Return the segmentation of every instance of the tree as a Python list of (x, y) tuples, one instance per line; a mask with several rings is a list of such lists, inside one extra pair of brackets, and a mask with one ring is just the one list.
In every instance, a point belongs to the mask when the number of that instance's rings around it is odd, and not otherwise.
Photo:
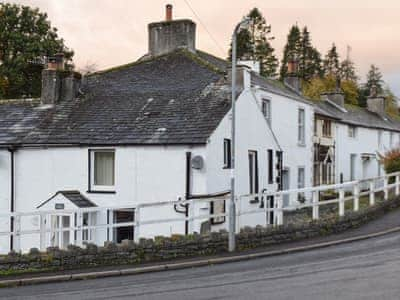
[[(333, 92), (337, 90), (337, 77), (332, 74), (322, 77), (313, 77), (310, 81), (303, 84), (303, 94), (307, 97), (314, 100), (321, 100), (321, 94), (325, 92)], [(346, 103), (354, 105), (357, 105), (358, 101), (358, 86), (355, 82), (346, 80), (342, 80), (340, 83), (340, 88), (344, 94), (345, 102)]]
[(298, 58), (299, 55), (301, 51), (301, 33), (299, 28), (297, 25), (293, 25), (291, 28), (287, 37), (287, 42), (284, 48), (283, 55), (283, 57), (281, 61), (280, 74), (280, 79), (283, 80), (287, 75), (288, 70), (287, 67), (288, 62), (292, 59)]
[(308, 27), (304, 27), (301, 33), (300, 44), (300, 52), (298, 56), (299, 70), (299, 75), (304, 81), (308, 81), (312, 78), (316, 76), (322, 76), (321, 59), (320, 54), (317, 49), (312, 46), (310, 34), (307, 28)]
[(339, 56), (337, 52), (336, 44), (332, 44), (332, 46), (327, 53), (323, 62), (323, 68), (325, 76), (331, 75), (338, 76), (339, 76), (340, 67), (339, 64)]
[(64, 44), (63, 39), (59, 38), (57, 33), (57, 29), (51, 26), (46, 14), (41, 12), (37, 9), (33, 9), (27, 6), (23, 6), (5, 3), (0, 3), (0, 97), (7, 98), (26, 96), (29, 97), (36, 97), (40, 95), (41, 85), (41, 74), (44, 58), (51, 56), (59, 52), (63, 52), (67, 61), (71, 61), (73, 56), (73, 51), (70, 51)]
[(365, 87), (369, 90), (373, 87), (371, 86), (376, 86), (378, 93), (382, 93), (383, 91), (383, 84), (382, 75), (378, 67), (377, 67), (373, 64), (372, 64), (369, 71), (367, 75), (367, 81)]
[(367, 74), (367, 79), (366, 83), (359, 88), (359, 96), (360, 94), (359, 101), (358, 101), (360, 106), (365, 107), (367, 104), (367, 99), (370, 95), (371, 89), (374, 85), (376, 88), (378, 93), (380, 94), (384, 92), (384, 90), (383, 86), (384, 82), (382, 78), (382, 75), (378, 67), (377, 67), (373, 64), (372, 64)]
[[(244, 29), (240, 30), (237, 36), (237, 56), (239, 60), (255, 60), (260, 62), (260, 72), (262, 76), (271, 77), (276, 76), (278, 61), (274, 53), (274, 48), (271, 46), (270, 41), (274, 37), (268, 37), (271, 32), (271, 27), (267, 24), (265, 19), (257, 8), (254, 8), (249, 12), (248, 17), (253, 21), (249, 29)], [(232, 50), (230, 47), (229, 54), (229, 58), (231, 60)]]
[(348, 58), (343, 61), (342, 62), (340, 66), (340, 78), (343, 80), (351, 81), (356, 82), (358, 81), (358, 77), (356, 74), (355, 66), (353, 61), (349, 58)]
[(79, 73), (81, 73), (83, 75), (88, 75), (97, 71), (98, 70), (98, 66), (97, 63), (88, 61), (83, 67), (79, 69)]

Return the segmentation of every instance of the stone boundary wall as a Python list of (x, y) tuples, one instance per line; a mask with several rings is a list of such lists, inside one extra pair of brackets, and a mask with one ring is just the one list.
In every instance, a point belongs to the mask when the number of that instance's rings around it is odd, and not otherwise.
[[(48, 248), (46, 252), (42, 253), (37, 249), (31, 249), (29, 254), (10, 253), (6, 255), (0, 256), (0, 276), (43, 271), (62, 270), (114, 265), (128, 265), (200, 256), (221, 254), (227, 252), (228, 238), (228, 232), (222, 231), (203, 235), (196, 234), (187, 236), (175, 235), (171, 237), (157, 237), (153, 239), (141, 239), (137, 245), (131, 241), (126, 241), (118, 245), (108, 242), (102, 247), (90, 244), (84, 248), (69, 246), (67, 250), (61, 250), (57, 248)], [(263, 247), (341, 232), (358, 227), (385, 214), (392, 209), (400, 207), (400, 197), (383, 202), (378, 203), (374, 206), (358, 212), (349, 212), (342, 218), (333, 216), (301, 225), (289, 225), (267, 229), (261, 226), (254, 228), (244, 228), (237, 236), (238, 251)]]

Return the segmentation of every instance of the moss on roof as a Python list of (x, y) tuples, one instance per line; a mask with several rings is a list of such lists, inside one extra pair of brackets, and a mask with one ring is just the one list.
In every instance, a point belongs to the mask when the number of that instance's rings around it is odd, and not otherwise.
[[(184, 55), (199, 64), (218, 74), (224, 74), (225, 72), (207, 60), (202, 58), (198, 55), (185, 49), (178, 49), (176, 51), (161, 55), (147, 58), (140, 59), (136, 61), (122, 65), (113, 67), (103, 70), (92, 73), (86, 76), (91, 76), (100, 75), (111, 72), (123, 70), (130, 67), (138, 65), (155, 61), (171, 55), (175, 55), (180, 54)], [(202, 54), (206, 52), (201, 51)], [(213, 55), (207, 53), (207, 55)], [(217, 57), (213, 56), (215, 58), (218, 59)]]

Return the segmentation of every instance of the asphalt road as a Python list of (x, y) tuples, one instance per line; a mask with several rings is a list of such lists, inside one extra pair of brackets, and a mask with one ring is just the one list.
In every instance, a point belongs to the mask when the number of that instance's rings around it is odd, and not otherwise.
[(378, 238), (312, 251), (235, 263), (190, 269), (102, 279), (21, 287), (8, 289), (0, 289), (0, 299), (116, 299), (167, 299), (176, 300), (191, 299), (315, 299), (400, 299), (400, 234), (397, 233)]

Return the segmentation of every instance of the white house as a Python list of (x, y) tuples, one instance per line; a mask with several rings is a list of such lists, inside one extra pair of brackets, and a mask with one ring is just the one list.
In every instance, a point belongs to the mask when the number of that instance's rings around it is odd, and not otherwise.
[(316, 102), (315, 117), (316, 122), (314, 136), (314, 148), (315, 152), (314, 161), (315, 165), (314, 172), (314, 185), (364, 179), (383, 175), (384, 171), (379, 161), (379, 155), (400, 145), (400, 121), (387, 115), (385, 111), (385, 98), (374, 94), (369, 97), (366, 108), (344, 104), (344, 95), (339, 91), (324, 94), (320, 102)]
[[(130, 222), (134, 217), (134, 208), (137, 204), (190, 199), (193, 210), (221, 212), (225, 209), (222, 203), (196, 205), (196, 198), (228, 193), (230, 188), (230, 86), (227, 62), (195, 48), (195, 23), (189, 20), (169, 20), (162, 22), (149, 24), (149, 53), (136, 62), (96, 73), (81, 79), (79, 74), (65, 71), (62, 56), (55, 56), (43, 72), (42, 99), (1, 101), (0, 109), (0, 212), (58, 211), (44, 220), (34, 217), (24, 218), (18, 226), (23, 230), (36, 229), (43, 221), (48, 228), (56, 229), (77, 224), (92, 225)], [(297, 96), (289, 95), (286, 87), (275, 88), (248, 68), (238, 68), (236, 164), (236, 191), (238, 195), (259, 193), (265, 190), (274, 191), (282, 187), (282, 165), (293, 172), (293, 183), (299, 167), (304, 167), (304, 179), (311, 171), (311, 106)], [(106, 240), (120, 241), (135, 238), (132, 226), (112, 230), (100, 229), (95, 231), (52, 233), (47, 236), (46, 246), (64, 246), (75, 241), (102, 243)], [(183, 221), (143, 226), (140, 230), (141, 237), (217, 230), (228, 227), (223, 217), (213, 221), (206, 218), (189, 224)], [(39, 234), (31, 234), (22, 239), (0, 236), (0, 252), (38, 247)], [(183, 218), (189, 207), (152, 208), (142, 215), (142, 220), (167, 217)], [(103, 213), (88, 213), (80, 216), (63, 212), (69, 208), (106, 207), (111, 209)], [(259, 214), (241, 217), (240, 226), (265, 224), (266, 214)], [(263, 206), (265, 200), (255, 197), (241, 205), (241, 209)], [(1, 218), (0, 231), (9, 231), (17, 226), (15, 220)], [(287, 122), (281, 126), (274, 116), (285, 112)], [(299, 157), (285, 154), (285, 150), (304, 151)], [(268, 99), (272, 101), (270, 108), (271, 116), (266, 112), (265, 103)], [(285, 133), (289, 129), (300, 134), (291, 141), (292, 132)], [(282, 108), (275, 104), (281, 101), (286, 106)], [(111, 207), (126, 207), (122, 210), (116, 210)]]

